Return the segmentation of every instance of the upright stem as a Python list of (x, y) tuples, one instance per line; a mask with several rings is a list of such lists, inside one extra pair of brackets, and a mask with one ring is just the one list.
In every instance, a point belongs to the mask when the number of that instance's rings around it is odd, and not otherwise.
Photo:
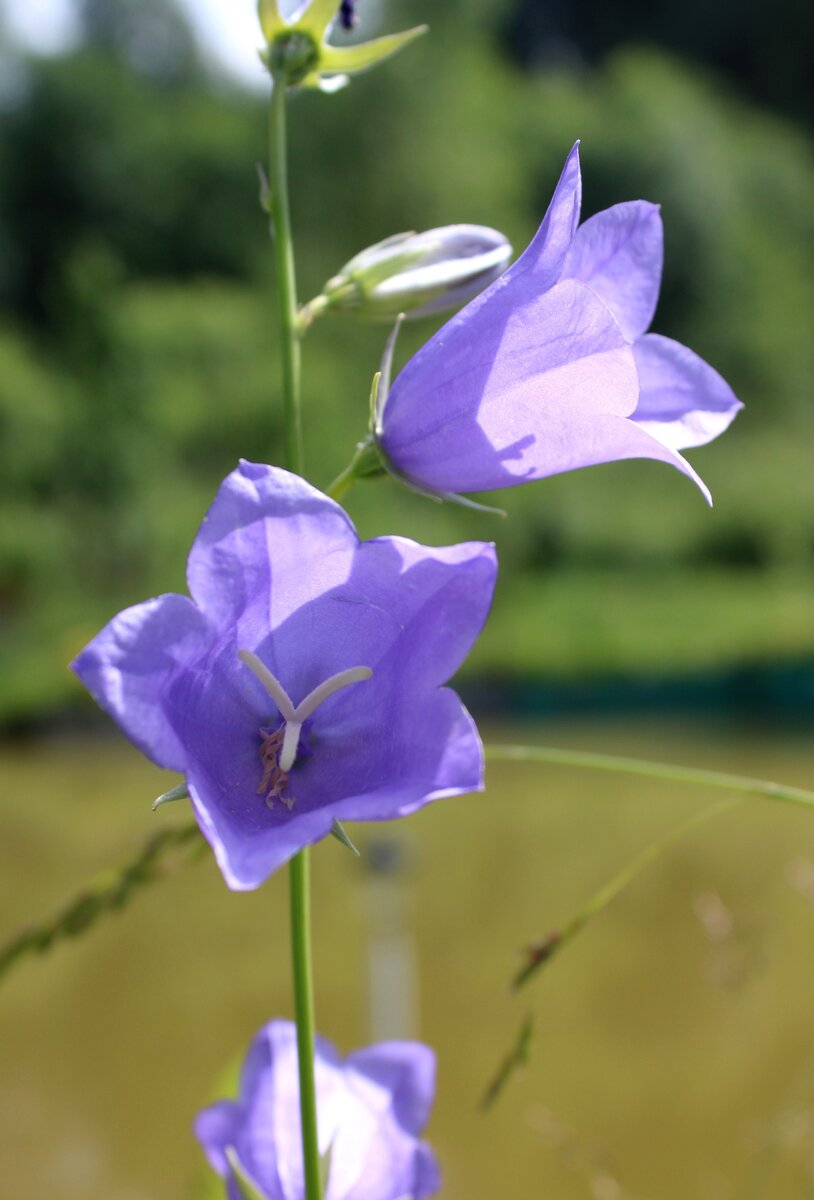
[(290, 898), (293, 977), (297, 1034), (303, 1155), (305, 1182), (305, 1200), (321, 1200), (322, 1193), (317, 1124), (317, 1106), (314, 1067), (315, 1048), (314, 1039), (314, 1014), (310, 925), (310, 872), (309, 851), (306, 847), (290, 863)]
[(276, 267), (276, 280), (280, 318), (283, 386), (284, 438), (285, 465), (289, 470), (301, 474), (304, 466), (300, 403), (301, 370), (300, 365), (301, 353), (298, 321), (296, 281), (288, 188), (286, 102), (286, 84), (283, 77), (273, 77), (270, 105), (269, 138), (271, 196), (271, 216)]
[[(300, 408), (300, 352), (295, 271), (288, 190), (286, 119), (286, 81), (278, 75), (272, 82), (269, 129), (271, 210), (281, 331), (284, 429), (284, 462), (289, 470), (302, 474), (304, 466)], [(306, 847), (290, 863), (290, 914), (294, 1001), (297, 1033), (299, 1085), (305, 1191), (305, 1200), (322, 1200), (314, 1066), (315, 1050), (315, 1033), (310, 926), (309, 855)]]

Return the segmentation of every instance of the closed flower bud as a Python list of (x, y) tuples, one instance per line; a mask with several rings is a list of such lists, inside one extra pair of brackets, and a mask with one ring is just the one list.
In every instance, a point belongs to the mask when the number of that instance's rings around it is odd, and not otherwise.
[(367, 248), (348, 262), (326, 285), (314, 306), (357, 311), (366, 316), (390, 320), (402, 313), (409, 318), (423, 317), (462, 305), (480, 292), (504, 271), (511, 255), (511, 246), (502, 234), (488, 227), (460, 224), (417, 233), (400, 234)]

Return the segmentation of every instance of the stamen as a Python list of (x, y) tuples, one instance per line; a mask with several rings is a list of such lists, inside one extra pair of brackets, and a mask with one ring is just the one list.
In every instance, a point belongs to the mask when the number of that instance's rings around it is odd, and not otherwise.
[(349, 668), (332, 676), (312, 690), (299, 705), (295, 706), (280, 682), (253, 652), (242, 649), (238, 651), (238, 659), (250, 669), (272, 698), (283, 720), (283, 725), (274, 731), (260, 730), (262, 741), (260, 750), (263, 775), (257, 794), (266, 793), (266, 803), (271, 809), (275, 799), (280, 799), (290, 812), (296, 800), (283, 794), (288, 782), (288, 773), (296, 761), (303, 724), (325, 700), (343, 688), (373, 677), (371, 668), (364, 666)]

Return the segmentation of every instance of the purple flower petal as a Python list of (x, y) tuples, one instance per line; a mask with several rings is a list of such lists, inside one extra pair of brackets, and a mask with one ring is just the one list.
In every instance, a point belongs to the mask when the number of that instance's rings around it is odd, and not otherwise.
[(545, 216), (537, 232), (528, 247), (498, 282), (498, 286), (507, 286), (520, 274), (527, 273), (531, 275), (538, 290), (543, 291), (554, 285), (562, 276), (568, 253), (579, 223), (582, 195), (582, 186), (579, 155), (579, 143), (577, 141), (568, 155)]
[(662, 227), (658, 207), (643, 201), (617, 205), (579, 226), (580, 184), (578, 152), (573, 148), (544, 221), (528, 249), (503, 276), (447, 324), (409, 361), (395, 380), (380, 418), (377, 440), (394, 473), (422, 489), (444, 495), (514, 486), (553, 474), (623, 458), (648, 457), (671, 463), (694, 480), (709, 499), (707, 489), (677, 449), (711, 439), (726, 427), (739, 406), (725, 383), (699, 360), (657, 351), (643, 334), (653, 316), (659, 291), (663, 253)]
[(494, 548), (477, 542), (433, 550), (400, 537), (360, 543), (346, 514), (332, 501), (289, 473), (244, 462), (223, 484), (190, 552), (189, 583), (202, 610), (183, 597), (165, 597), (120, 615), (81, 656), (76, 667), (102, 704), (157, 761), (185, 772), (194, 812), (230, 887), (253, 888), (303, 847), (327, 834), (335, 819), (389, 819), (410, 812), (436, 798), (482, 788), (482, 747), (474, 725), (455, 694), (442, 686), (467, 655), (488, 613), (496, 575)]
[(591, 446), (596, 415), (605, 411), (623, 416), (632, 412), (638, 399), (638, 383), (632, 351), (609, 310), (587, 286), (569, 279), (540, 294), (530, 276), (522, 275), (514, 287), (501, 290), (465, 324), (448, 324), (411, 360), (395, 380), (384, 413), (382, 447), (397, 472), (433, 492), (462, 492), (493, 489), (536, 479), (584, 465), (586, 448)]
[(200, 654), (207, 635), (207, 620), (186, 596), (168, 594), (127, 609), (117, 615), (82, 652), (71, 667), (99, 703), (143, 752), (161, 767), (184, 772), (187, 764), (186, 751), (167, 722), (162, 710), (163, 695), (175, 678), (183, 673), (188, 663)]
[(724, 379), (710, 366), (686, 346), (663, 336), (651, 334), (637, 340), (634, 349), (641, 388), (639, 402), (632, 418), (638, 426), (669, 447), (675, 450), (706, 444), (723, 433), (743, 406)]
[[(315, 1060), (319, 1149), (331, 1161), (325, 1200), (426, 1200), (441, 1184), (433, 1153), (418, 1137), (428, 1117), (434, 1090), (434, 1058), (429, 1048), (413, 1043), (388, 1043), (355, 1053), (344, 1062), (330, 1044), (318, 1037)], [(299, 1092), (295, 1027), (290, 1022), (274, 1021), (260, 1031), (252, 1044), (241, 1079), (239, 1101), (218, 1103), (200, 1114), (194, 1127), (211, 1165), (226, 1179), (230, 1175), (224, 1152), (232, 1144), (243, 1166), (270, 1200), (302, 1200), (304, 1187), (300, 1133)]]
[(208, 1161), (215, 1171), (223, 1177), (227, 1176), (229, 1168), (225, 1150), (234, 1147), (238, 1138), (243, 1116), (241, 1106), (232, 1100), (220, 1100), (199, 1113), (194, 1122), (195, 1135), (203, 1147)]
[[(198, 532), (188, 559), (187, 580), (192, 598), (215, 624), (238, 622), (274, 627), (308, 600), (333, 587), (346, 576), (350, 558), (359, 541), (345, 510), (298, 476), (242, 460), (238, 468), (225, 479)], [(272, 553), (276, 577), (271, 577)]]
[(291, 771), (291, 790), (297, 802), (290, 813), (281, 804), (270, 810), (255, 793), (259, 779), (257, 730), (269, 720), (269, 697), (238, 660), (232, 644), (199, 675), (190, 674), (175, 683), (165, 710), (185, 743), (193, 747), (188, 779), (196, 814), (231, 888), (253, 888), (300, 849), (326, 835), (335, 819), (380, 820), (408, 814), (434, 798), (482, 789), (482, 747), (471, 719), (453, 692), (439, 687), (461, 664), (486, 618), (497, 570), (493, 548), (476, 542), (434, 550), (402, 538), (384, 538), (360, 545), (348, 581), (300, 610), (255, 649), (298, 701), (324, 678), (357, 664), (372, 667), (372, 679), (330, 697), (314, 716), (309, 737), (317, 751)]
[(616, 205), (595, 215), (580, 226), (575, 235), (564, 266), (563, 277), (577, 279), (591, 287), (607, 305), (619, 323), (626, 337), (631, 341), (643, 334), (649, 326), (655, 312), (660, 287), (663, 262), (663, 228), (658, 206), (641, 200)]

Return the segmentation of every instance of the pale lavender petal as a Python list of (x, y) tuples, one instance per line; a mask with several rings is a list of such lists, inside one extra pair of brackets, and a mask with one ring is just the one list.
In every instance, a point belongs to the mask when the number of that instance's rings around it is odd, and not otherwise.
[[(434, 1085), (434, 1058), (429, 1048), (414, 1043), (391, 1043), (358, 1052), (343, 1062), (331, 1044), (317, 1037), (315, 1049), (315, 1077), (320, 1155), (331, 1154), (326, 1200), (425, 1200), (440, 1187), (440, 1176), (430, 1149), (418, 1137), (429, 1115)], [(230, 1138), (245, 1169), (270, 1200), (302, 1200), (304, 1189), (300, 1123), (296, 1031), (292, 1022), (274, 1021), (262, 1029), (253, 1041), (241, 1079), (238, 1103), (213, 1106), (200, 1115), (195, 1128), (212, 1165), (223, 1177), (227, 1173), (222, 1151)]]
[(277, 468), (244, 461), (225, 479), (200, 528), (188, 559), (187, 580), (192, 598), (216, 625), (241, 621), (244, 629), (254, 624), (274, 627), (303, 604), (336, 585), (346, 577), (358, 539), (349, 517), (340, 506), (299, 477)]
[(586, 444), (582, 466), (598, 465), (628, 459), (642, 458), (658, 460), (673, 466), (684, 473), (698, 486), (707, 502), (712, 503), (709, 490), (693, 468), (682, 456), (632, 419), (598, 414), (595, 420), (592, 442)]
[(585, 465), (585, 454), (591, 455), (597, 413), (630, 414), (638, 400), (638, 381), (632, 351), (607, 306), (587, 286), (569, 279), (540, 294), (523, 276), (515, 288), (498, 293), (463, 326), (447, 325), (412, 359), (396, 379), (385, 409), (382, 447), (396, 471), (428, 490), (443, 492), (478, 491), (510, 486)]
[(241, 1106), (232, 1100), (220, 1100), (199, 1113), (194, 1122), (194, 1132), (202, 1146), (210, 1164), (216, 1172), (225, 1178), (230, 1173), (225, 1150), (235, 1146), (241, 1127), (243, 1114)]
[(674, 450), (706, 444), (725, 431), (742, 406), (725, 380), (710, 366), (686, 346), (663, 336), (652, 334), (639, 339), (634, 348), (641, 388), (639, 402), (632, 416), (636, 424), (664, 444)]
[(72, 664), (72, 668), (104, 710), (119, 723), (131, 740), (153, 761), (165, 768), (183, 772), (187, 765), (187, 752), (164, 716), (163, 699), (172, 684), (203, 651), (209, 631), (205, 617), (186, 597), (168, 594), (122, 611), (97, 635)]
[(409, 1133), (418, 1134), (428, 1122), (435, 1094), (436, 1061), (433, 1051), (428, 1047), (410, 1042), (395, 1041), (377, 1044), (351, 1054), (346, 1061), (347, 1069), (363, 1074), (388, 1092), (393, 1113), (401, 1126)]
[(577, 279), (591, 287), (609, 307), (628, 339), (632, 341), (648, 329), (655, 311), (660, 287), (663, 261), (663, 230), (659, 207), (643, 200), (616, 205), (595, 215), (579, 227), (570, 246), (563, 271), (563, 277)]

